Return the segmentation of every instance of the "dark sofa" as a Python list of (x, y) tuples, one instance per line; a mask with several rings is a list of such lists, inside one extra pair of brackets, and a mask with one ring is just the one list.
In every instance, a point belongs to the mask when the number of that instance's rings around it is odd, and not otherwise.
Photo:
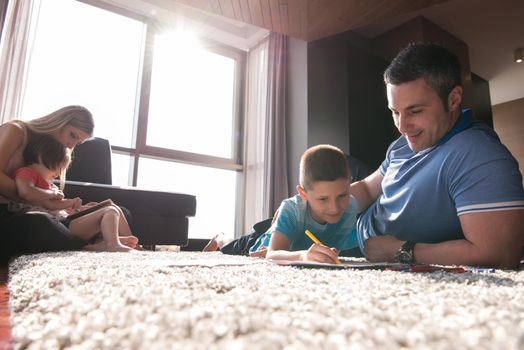
[(84, 203), (93, 201), (98, 202), (108, 198), (112, 199), (114, 203), (127, 209), (131, 212), (130, 224), (133, 231), (139, 239), (140, 244), (152, 247), (156, 245), (175, 245), (186, 246), (188, 241), (188, 217), (196, 215), (196, 199), (193, 195), (163, 191), (157, 191), (128, 187), (112, 186), (111, 169), (111, 147), (107, 139), (95, 138), (75, 147), (71, 169), (67, 173), (67, 179), (64, 191), (65, 196), (69, 198), (80, 197)]

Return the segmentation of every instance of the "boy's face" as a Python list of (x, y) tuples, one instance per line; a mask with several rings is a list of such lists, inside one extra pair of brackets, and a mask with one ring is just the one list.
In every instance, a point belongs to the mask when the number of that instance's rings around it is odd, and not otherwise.
[(333, 181), (318, 181), (313, 184), (310, 189), (306, 190), (299, 186), (297, 186), (297, 190), (303, 200), (309, 202), (311, 217), (320, 224), (328, 223), (333, 224), (338, 222), (345, 211), (349, 203), (349, 187), (350, 183), (348, 179), (341, 178)]

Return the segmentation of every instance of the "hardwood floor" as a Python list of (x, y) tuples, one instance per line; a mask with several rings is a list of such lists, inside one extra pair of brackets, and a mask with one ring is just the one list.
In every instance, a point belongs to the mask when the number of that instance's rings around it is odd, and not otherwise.
[(9, 308), (8, 304), (9, 300), (9, 294), (7, 284), (8, 274), (8, 270), (6, 265), (1, 265), (0, 268), (0, 350), (8, 350), (12, 349), (11, 327), (10, 323), (9, 314)]

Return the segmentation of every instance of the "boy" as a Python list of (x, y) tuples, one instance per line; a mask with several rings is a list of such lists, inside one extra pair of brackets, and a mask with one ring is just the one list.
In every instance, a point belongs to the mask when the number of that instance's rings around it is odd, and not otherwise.
[[(298, 194), (282, 202), (270, 227), (266, 232), (262, 233), (255, 227), (255, 233), (240, 238), (225, 245), (219, 235), (209, 242), (204, 251), (220, 249), (224, 254), (243, 255), (248, 251), (251, 256), (264, 256), (269, 259), (302, 260), (332, 263), (336, 263), (340, 250), (348, 250), (357, 246), (356, 234), (353, 230), (358, 212), (358, 206), (355, 199), (350, 197), (349, 190), (351, 174), (345, 154), (339, 149), (330, 145), (318, 145), (308, 149), (302, 156), (300, 164), (300, 185), (296, 185)], [(305, 234), (305, 230), (310, 230), (323, 244), (314, 244), (310, 238)]]

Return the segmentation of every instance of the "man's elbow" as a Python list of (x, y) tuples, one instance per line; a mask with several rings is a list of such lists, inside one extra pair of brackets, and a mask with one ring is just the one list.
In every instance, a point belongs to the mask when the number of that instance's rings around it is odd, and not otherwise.
[(507, 249), (503, 251), (497, 251), (490, 254), (486, 254), (477, 258), (479, 259), (474, 259), (470, 265), (474, 266), (491, 267), (499, 269), (518, 269), (520, 266), (520, 262), (523, 257), (521, 252), (523, 252), (521, 246), (517, 249)]
[(521, 254), (504, 254), (498, 258), (496, 262), (494, 267), (501, 269), (516, 269), (520, 268), (520, 262), (522, 258), (522, 252), (519, 253)]

